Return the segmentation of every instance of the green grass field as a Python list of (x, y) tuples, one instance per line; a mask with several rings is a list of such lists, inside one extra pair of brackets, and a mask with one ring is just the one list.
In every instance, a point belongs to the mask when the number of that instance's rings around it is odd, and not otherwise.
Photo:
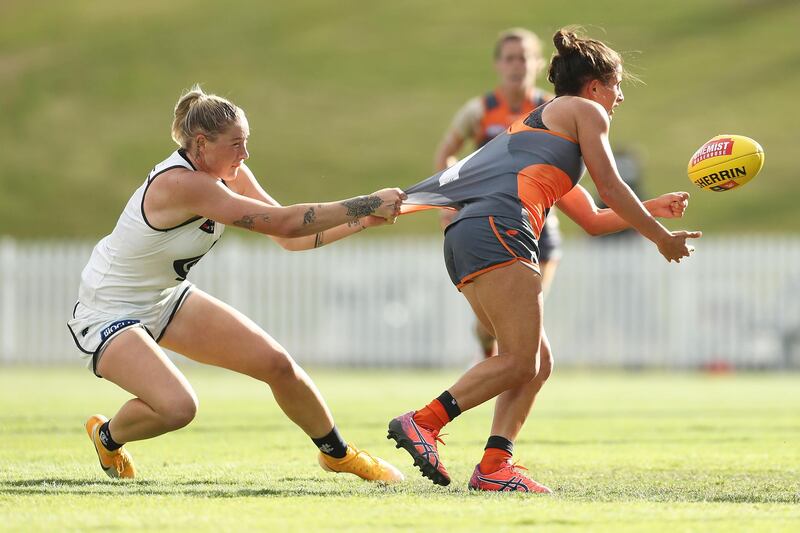
[(330, 403), (346, 438), (398, 465), (408, 477), (404, 485), (384, 487), (326, 473), (316, 466), (314, 445), (281, 415), (267, 389), (247, 378), (219, 370), (190, 366), (185, 369), (202, 402), (197, 418), (187, 429), (149, 441), (129, 444), (141, 476), (136, 482), (112, 482), (101, 472), (81, 424), (93, 412), (111, 413), (127, 397), (113, 386), (77, 369), (33, 369), (6, 367), (0, 371), (0, 530), (137, 529), (212, 531), (252, 530), (343, 531), (419, 530), (424, 531), (520, 530), (537, 526), (545, 530), (608, 531), (797, 531), (800, 521), (800, 376), (767, 374), (725, 376), (559, 372), (553, 375), (517, 445), (517, 459), (555, 491), (554, 497), (470, 493), (465, 485), (484, 444), (491, 411), (486, 405), (454, 421), (441, 453), (454, 481), (443, 489), (420, 477), (405, 452), (395, 450), (385, 438), (386, 422), (393, 416), (426, 402), (450, 383), (455, 374), (438, 372), (324, 370), (311, 372)]

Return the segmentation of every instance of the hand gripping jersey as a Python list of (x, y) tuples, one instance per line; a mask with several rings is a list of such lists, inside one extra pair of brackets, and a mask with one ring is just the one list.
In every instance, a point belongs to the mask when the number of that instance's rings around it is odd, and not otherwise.
[(195, 169), (182, 150), (178, 150), (155, 166), (144, 183), (135, 191), (123, 211), (113, 231), (96, 245), (89, 261), (82, 273), (79, 291), (79, 303), (95, 310), (117, 314), (134, 313), (155, 305), (171, 295), (172, 290), (184, 281), (190, 268), (204, 256), (221, 236), (225, 226), (212, 220), (196, 216), (176, 226), (169, 228), (157, 228), (151, 225), (144, 212), (144, 199), (149, 187), (158, 176), (169, 170), (177, 168)]
[(541, 113), (546, 105), (535, 109), (527, 118), (516, 121), (503, 133), (453, 166), (407, 189), (408, 198), (404, 203), (423, 206), (452, 207), (460, 210), (452, 224), (463, 218), (497, 216), (518, 220), (538, 239), (548, 211), (553, 204), (577, 184), (585, 169), (577, 141), (561, 134), (548, 130), (541, 121)]

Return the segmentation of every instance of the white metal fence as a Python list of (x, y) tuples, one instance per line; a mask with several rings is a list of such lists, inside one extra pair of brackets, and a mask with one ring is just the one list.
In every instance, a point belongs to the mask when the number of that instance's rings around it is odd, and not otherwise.
[[(609, 366), (683, 368), (723, 362), (745, 367), (800, 367), (800, 236), (701, 239), (695, 256), (679, 265), (665, 263), (652, 245), (639, 238), (569, 240), (545, 311), (545, 322), (558, 364)], [(384, 240), (357, 238), (310, 252), (288, 253), (266, 241), (240, 240), (228, 235), (189, 275), (199, 287), (241, 309), (276, 338), (302, 363), (387, 367), (400, 366), (465, 366), (479, 353), (471, 333), (473, 321), (467, 302), (450, 284), (441, 259), (441, 237), (403, 238), (387, 236)], [(64, 324), (74, 305), (80, 272), (91, 251), (91, 243), (61, 242), (19, 242), (0, 239), (0, 363), (49, 363), (77, 361), (79, 355)]]

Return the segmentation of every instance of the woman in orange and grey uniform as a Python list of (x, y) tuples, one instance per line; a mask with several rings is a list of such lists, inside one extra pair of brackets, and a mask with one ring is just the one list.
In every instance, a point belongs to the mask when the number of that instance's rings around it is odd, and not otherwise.
[(530, 478), (511, 462), (513, 443), (523, 425), (538, 391), (551, 372), (551, 360), (541, 356), (544, 339), (542, 324), (542, 283), (538, 263), (538, 241), (548, 210), (572, 191), (587, 168), (604, 202), (619, 216), (618, 225), (629, 225), (656, 245), (666, 260), (678, 262), (692, 253), (686, 239), (701, 237), (701, 232), (669, 231), (654, 218), (619, 176), (607, 138), (614, 109), (624, 101), (620, 86), (624, 75), (621, 56), (601, 42), (580, 37), (567, 28), (553, 35), (556, 52), (551, 61), (547, 78), (555, 85), (556, 98), (516, 122), (489, 143), (451, 167), (405, 190), (410, 204), (457, 208), (459, 212), (445, 232), (444, 253), (448, 273), (485, 327), (497, 338), (500, 353), (473, 366), (454, 384), (422, 409), (393, 418), (389, 425), (389, 437), (411, 454), (424, 476), (443, 486), (451, 480), (438, 455), (437, 442), (441, 428), (463, 412), (497, 397), (492, 427), (482, 460), (475, 468), (468, 487), (476, 490), (550, 492), (548, 488)]
[[(435, 170), (440, 171), (456, 163), (456, 155), (468, 140), (473, 140), (475, 148), (480, 148), (506, 129), (516, 120), (527, 115), (540, 105), (552, 99), (553, 95), (536, 87), (536, 78), (545, 65), (539, 38), (531, 31), (521, 28), (513, 28), (500, 33), (494, 47), (494, 64), (499, 80), (498, 87), (482, 96), (474, 97), (459, 109), (436, 151), (434, 160)], [(560, 248), (561, 238), (555, 213), (551, 211), (539, 239), (539, 262), (545, 294), (554, 276), (561, 254)], [(490, 332), (478, 320), (475, 325), (475, 334), (486, 358), (496, 353), (496, 342)], [(449, 225), (455, 215), (454, 210), (441, 210), (440, 221), (443, 229)]]

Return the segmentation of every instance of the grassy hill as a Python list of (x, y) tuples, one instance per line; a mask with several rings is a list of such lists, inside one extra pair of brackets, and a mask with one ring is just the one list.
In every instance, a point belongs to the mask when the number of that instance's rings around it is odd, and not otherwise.
[[(680, 225), (715, 232), (800, 232), (800, 219), (793, 209), (800, 187), (793, 165), (792, 131), (797, 131), (796, 90), (800, 83), (799, 3), (787, 0), (676, 0), (666, 3), (623, 1), (608, 3), (580, 1), (547, 5), (499, 0), (492, 2), (330, 2), (315, 0), (293, 3), (188, 1), (119, 3), (77, 0), (71, 2), (6, 0), (0, 4), (0, 220), (0, 234), (28, 237), (64, 236), (95, 237), (108, 233), (131, 192), (155, 163), (175, 148), (169, 137), (172, 106), (183, 89), (195, 82), (236, 102), (247, 111), (252, 127), (250, 164), (268, 191), (284, 203), (337, 199), (391, 185), (407, 186), (431, 174), (432, 152), (454, 112), (466, 99), (494, 85), (490, 53), (497, 31), (510, 26), (528, 26), (543, 37), (548, 57), (552, 49), (549, 37), (561, 25), (578, 23), (622, 52), (646, 84), (626, 87), (626, 103), (614, 117), (613, 145), (637, 150), (645, 162), (645, 194), (692, 188), (684, 170), (692, 151), (716, 133), (732, 132), (751, 136), (763, 144), (768, 160), (761, 176), (742, 190), (718, 195), (697, 190), (690, 215)], [(433, 216), (422, 214), (403, 218), (396, 231), (417, 233), (437, 231)]]

